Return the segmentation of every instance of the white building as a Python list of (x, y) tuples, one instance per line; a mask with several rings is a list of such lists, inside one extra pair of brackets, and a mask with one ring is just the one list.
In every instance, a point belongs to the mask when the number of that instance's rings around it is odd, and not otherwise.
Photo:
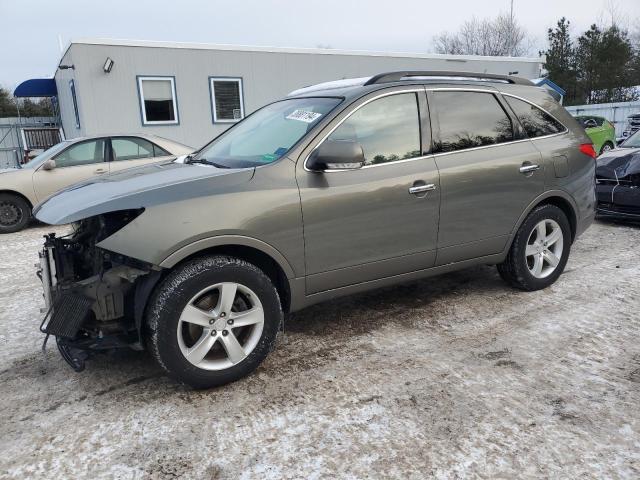
[[(57, 91), (64, 134), (67, 138), (88, 135), (143, 132), (157, 134), (197, 148), (249, 113), (297, 88), (329, 80), (367, 76), (387, 71), (418, 70), (470, 71), (483, 73), (512, 74), (531, 79), (541, 76), (543, 58), (494, 57), (343, 51), (327, 49), (294, 49), (163, 42), (90, 39), (73, 41), (63, 55), (49, 89)], [(38, 97), (37, 92), (28, 93), (40, 80), (28, 80), (15, 89)]]

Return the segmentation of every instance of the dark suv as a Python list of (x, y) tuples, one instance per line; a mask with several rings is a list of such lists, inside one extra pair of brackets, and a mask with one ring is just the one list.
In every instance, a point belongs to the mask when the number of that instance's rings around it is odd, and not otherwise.
[(394, 72), (363, 79), (344, 80), (304, 88), (253, 113), (189, 157), (121, 172), (72, 187), (35, 208), (36, 218), (50, 224), (74, 223), (74, 232), (67, 237), (48, 236), (40, 262), (49, 312), (41, 328), (56, 337), (61, 354), (78, 370), (92, 352), (119, 347), (148, 348), (168, 374), (195, 387), (207, 387), (235, 380), (254, 370), (272, 348), (284, 314), (324, 300), (481, 264), (496, 264), (502, 277), (511, 285), (524, 290), (538, 290), (555, 282), (565, 266), (572, 243), (594, 219), (594, 149), (579, 124), (544, 90), (521, 78), (481, 74), (438, 72)]

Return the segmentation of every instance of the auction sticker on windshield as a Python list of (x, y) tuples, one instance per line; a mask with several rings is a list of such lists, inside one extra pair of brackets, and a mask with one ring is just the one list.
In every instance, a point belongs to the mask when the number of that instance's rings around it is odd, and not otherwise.
[(301, 109), (297, 109), (286, 117), (287, 119), (301, 121), (307, 123), (311, 123), (318, 119), (322, 114), (314, 112)]

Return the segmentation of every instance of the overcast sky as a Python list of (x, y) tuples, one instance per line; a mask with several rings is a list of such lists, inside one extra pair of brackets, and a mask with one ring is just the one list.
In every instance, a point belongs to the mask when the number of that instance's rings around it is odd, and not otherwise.
[[(481, 18), (496, 15), (509, 9), (509, 0), (374, 0), (360, 1), (338, 0), (178, 0), (174, 1), (146, 0), (0, 0), (0, 85), (12, 88), (24, 79), (52, 76), (60, 57), (59, 36), (65, 45), (72, 39), (88, 37), (158, 40), (289, 47), (306, 47), (329, 46), (336, 49), (349, 49), (406, 52), (433, 52), (432, 36), (443, 31), (455, 31), (462, 22), (474, 16)], [(515, 16), (536, 39), (539, 49), (545, 46), (546, 30), (562, 16), (571, 19), (575, 32), (581, 32), (592, 23), (605, 20), (613, 4), (620, 17), (634, 26), (640, 17), (640, 0), (514, 0)]]

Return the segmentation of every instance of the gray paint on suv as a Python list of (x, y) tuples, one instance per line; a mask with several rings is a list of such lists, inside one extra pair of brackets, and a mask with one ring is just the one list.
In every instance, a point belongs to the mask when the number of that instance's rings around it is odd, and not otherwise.
[[(511, 284), (528, 291), (543, 288), (557, 279), (564, 267), (572, 241), (588, 227), (594, 216), (594, 161), (585, 131), (548, 93), (524, 80), (486, 75), (452, 78), (445, 74), (405, 72), (303, 89), (252, 114), (182, 163), (170, 162), (129, 170), (67, 189), (35, 208), (36, 218), (51, 224), (79, 221), (78, 241), (108, 258), (110, 269), (134, 269), (125, 282), (123, 303), (134, 302), (132, 317), (124, 306), (117, 320), (134, 329), (132, 342), (140, 342), (150, 324), (152, 352), (171, 375), (198, 387), (224, 383), (250, 372), (266, 354), (267, 337), (281, 317), (269, 304), (290, 312), (322, 300), (479, 264), (498, 264), (501, 275)], [(211, 325), (225, 325), (220, 316), (260, 311), (261, 318), (234, 335), (232, 325), (222, 333), (184, 315), (205, 309), (212, 316)], [(167, 300), (183, 274), (193, 295)], [(204, 308), (198, 295), (211, 295), (212, 311)], [(190, 355), (199, 356), (204, 341), (214, 343), (196, 363)], [(50, 238), (48, 248), (60, 252), (60, 242)], [(268, 279), (263, 291), (260, 283), (254, 267)], [(229, 290), (233, 296), (225, 314), (223, 304)], [(212, 360), (217, 347), (228, 359)], [(65, 340), (69, 347), (82, 349), (74, 339)], [(92, 306), (87, 318), (100, 317)], [(60, 279), (51, 296), (59, 295)], [(252, 291), (262, 302), (252, 303)], [(234, 352), (236, 336), (241, 348)]]

